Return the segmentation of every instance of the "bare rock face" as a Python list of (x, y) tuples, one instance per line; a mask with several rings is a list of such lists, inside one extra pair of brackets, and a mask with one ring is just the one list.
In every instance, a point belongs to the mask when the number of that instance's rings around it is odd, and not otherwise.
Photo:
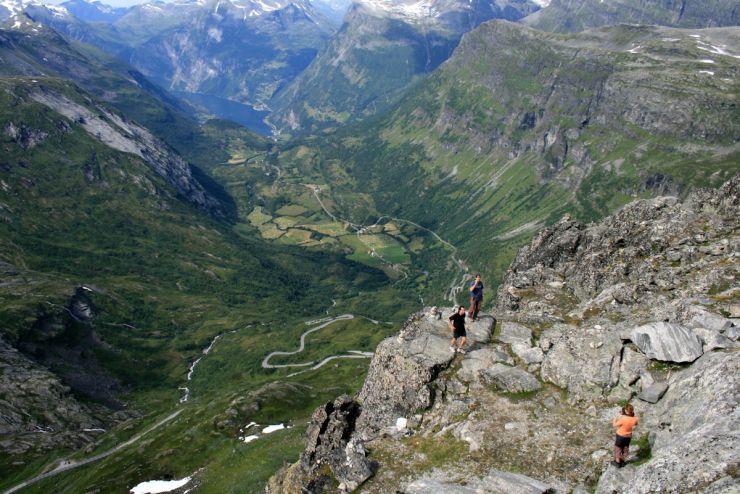
[[(342, 491), (350, 491), (355, 489), (373, 474), (362, 442), (356, 438), (352, 438), (356, 421), (361, 411), (360, 405), (349, 396), (343, 395), (315, 410), (306, 435), (305, 447), (299, 462), (278, 472), (268, 483), (267, 492), (274, 494), (290, 494), (296, 492), (321, 493), (329, 492), (336, 481)], [(332, 476), (328, 476), (327, 467)]]
[(506, 472), (496, 469), (492, 469), (487, 476), (481, 479), (474, 479), (466, 485), (457, 484), (436, 479), (431, 476), (420, 478), (407, 485), (403, 491), (407, 494), (477, 494), (481, 493), (492, 494), (548, 494), (556, 492), (553, 487), (545, 483), (521, 474)]
[(616, 332), (606, 329), (565, 327), (546, 354), (542, 364), (541, 375), (543, 380), (568, 389), (573, 399), (577, 400), (594, 398), (602, 394), (604, 389), (616, 385), (618, 381), (622, 343)]
[(688, 369), (675, 375), (669, 383), (669, 388), (658, 404), (648, 410), (642, 418), (641, 428), (651, 431), (652, 457), (650, 461), (637, 467), (628, 466), (616, 472), (610, 469), (604, 474), (597, 487), (596, 494), (614, 494), (664, 492), (734, 492), (737, 488), (737, 479), (733, 476), (732, 465), (737, 465), (740, 440), (740, 411), (738, 407), (737, 358), (735, 354), (724, 352), (712, 352), (701, 357)]
[[(112, 413), (101, 406), (83, 404), (75, 400), (70, 388), (62, 383), (59, 378), (0, 339), (0, 424), (0, 452), (13, 455), (31, 454), (63, 447), (80, 448), (93, 441), (96, 434), (111, 423)], [(33, 409), (34, 414), (27, 413)]]
[[(48, 107), (80, 125), (93, 137), (113, 149), (138, 156), (170, 185), (194, 204), (203, 209), (216, 214), (222, 214), (218, 201), (209, 194), (193, 175), (189, 164), (178, 154), (146, 129), (126, 120), (117, 114), (101, 106), (91, 109), (62, 95), (49, 91), (39, 91), (31, 95), (32, 99)], [(41, 142), (38, 135), (33, 142)], [(20, 138), (26, 134), (20, 133)]]
[(641, 326), (632, 330), (631, 339), (647, 357), (663, 361), (680, 363), (692, 362), (701, 356), (703, 352), (701, 340), (689, 329), (681, 325), (663, 322), (658, 322)]
[[(497, 306), (503, 310), (522, 310), (528, 301), (522, 299), (522, 289), (565, 281), (564, 289), (571, 295), (583, 301), (605, 295), (599, 303), (629, 304), (658, 289), (675, 290), (677, 279), (687, 275), (686, 266), (693, 266), (697, 269), (715, 256), (732, 255), (735, 245), (730, 239), (737, 227), (740, 176), (735, 176), (718, 190), (702, 189), (695, 192), (682, 204), (676, 198), (664, 197), (632, 202), (599, 223), (584, 225), (567, 216), (558, 223), (542, 231), (526, 246), (521, 249), (506, 275), (497, 295)], [(694, 281), (692, 285), (680, 283), (680, 288), (691, 291), (701, 287)], [(670, 261), (677, 253), (680, 261)]]
[(536, 391), (542, 387), (541, 383), (531, 374), (517, 367), (512, 367), (501, 364), (494, 364), (492, 367), (481, 372), (481, 377), (482, 381), (488, 384), (492, 384), (503, 391), (514, 393)]
[[(455, 356), (449, 349), (450, 334), (447, 324), (448, 312), (444, 313), (441, 319), (430, 319), (424, 315), (429, 311), (423, 311), (409, 318), (399, 336), (386, 339), (378, 345), (371, 363), (367, 378), (358, 397), (363, 406), (363, 412), (358, 420), (357, 431), (367, 438), (371, 437), (383, 428), (395, 424), (398, 417), (407, 417), (432, 405), (434, 397), (433, 382), (437, 375), (451, 363)], [(467, 325), (469, 348), (474, 349), (483, 342), (489, 342), (494, 321), (492, 317), (481, 317), (478, 321)]]
[[(497, 294), (497, 315), (503, 322), (495, 342), (490, 342), (492, 322), (469, 331), (471, 344), (467, 354), (450, 353), (445, 312), (440, 319), (421, 313), (409, 319), (398, 337), (380, 343), (358, 400), (363, 408), (347, 444), (362, 439), (379, 463), (373, 482), (363, 484), (363, 493), (383, 494), (387, 492), (448, 494), (578, 492), (598, 479), (598, 494), (701, 492), (707, 494), (736, 492), (740, 422), (736, 320), (726, 317), (738, 315), (737, 260), (740, 255), (740, 177), (735, 177), (718, 190), (698, 190), (682, 203), (675, 198), (636, 201), (602, 222), (584, 226), (568, 218), (541, 233), (519, 253)], [(620, 409), (614, 405), (630, 399), (640, 419), (634, 443), (648, 437), (653, 457), (637, 465), (631, 457), (625, 468), (608, 467), (613, 438), (611, 420)], [(405, 434), (378, 434), (397, 423), (403, 423)], [(305, 492), (323, 492), (304, 483)], [(666, 365), (661, 362), (681, 362), (683, 366)]]
[(348, 396), (344, 395), (316, 410), (313, 415), (311, 424), (307, 432), (306, 447), (301, 456), (301, 466), (305, 471), (313, 473), (324, 464), (328, 465), (337, 480), (350, 490), (354, 489), (371, 476), (372, 473), (361, 442), (350, 438), (354, 430), (356, 421), (360, 413), (360, 405)]

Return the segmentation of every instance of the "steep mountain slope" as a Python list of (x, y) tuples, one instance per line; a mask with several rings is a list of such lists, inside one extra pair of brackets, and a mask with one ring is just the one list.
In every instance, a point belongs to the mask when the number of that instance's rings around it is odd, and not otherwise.
[(23, 6), (21, 0), (4, 0), (0, 5), (0, 20), (4, 20), (14, 15), (19, 13), (23, 10)]
[(84, 22), (113, 22), (123, 16), (128, 12), (129, 8), (125, 7), (111, 7), (98, 0), (91, 1), (83, 0), (69, 0), (59, 4), (63, 7), (75, 17)]
[(338, 25), (340, 25), (351, 3), (351, 0), (315, 0), (311, 2), (317, 10)]
[(685, 193), (696, 185), (719, 183), (738, 168), (738, 78), (740, 54), (730, 50), (738, 44), (739, 28), (684, 31), (666, 28), (617, 26), (573, 35), (548, 34), (513, 23), (494, 20), (465, 35), (454, 56), (408, 94), (388, 114), (368, 124), (341, 131), (334, 138), (308, 140), (324, 164), (324, 171), (337, 177), (332, 193), (339, 204), (353, 204), (350, 198), (360, 190), (373, 199), (350, 207), (356, 220), (376, 212), (410, 219), (433, 229), (458, 248), (460, 257), (496, 280), (503, 273), (515, 249), (542, 225), (553, 223), (567, 210), (586, 220), (601, 217), (635, 197), (669, 193)]
[[(427, 310), (412, 315), (397, 336), (388, 338), (378, 346), (366, 380), (358, 397), (342, 396), (316, 409), (306, 435), (306, 446), (299, 462), (282, 469), (269, 483), (268, 493), (339, 492), (434, 494), (593, 492), (600, 494), (664, 492), (685, 493), (733, 492), (739, 486), (736, 472), (739, 412), (736, 398), (740, 385), (735, 369), (740, 362), (738, 266), (732, 261), (738, 254), (740, 199), (740, 176), (735, 176), (718, 190), (698, 189), (682, 203), (674, 197), (635, 201), (601, 222), (584, 225), (567, 217), (539, 234), (517, 254), (498, 293), (494, 317), (487, 315), (470, 325), (468, 353), (455, 353), (448, 350), (447, 311)], [(624, 469), (611, 465), (614, 437), (611, 421), (629, 401), (640, 417)]]
[[(122, 13), (117, 11), (110, 20), (85, 22), (71, 11), (80, 11), (85, 2), (77, 2), (68, 9), (64, 7), (32, 6), (27, 9), (28, 14), (71, 38), (93, 45), (128, 61), (154, 82), (185, 97), (211, 114), (234, 118), (263, 133), (270, 131), (261, 121), (275, 92), (297, 76), (312, 60), (334, 30), (332, 22), (316, 11), (310, 3), (299, 0), (294, 2), (281, 0), (272, 2), (213, 0), (203, 1), (154, 2), (135, 6)], [(85, 11), (103, 8), (98, 5), (89, 4)]]
[[(259, 9), (260, 3), (218, 2), (206, 2), (192, 18), (173, 29), (154, 36), (132, 50), (129, 58), (132, 64), (153, 80), (172, 90), (188, 93), (204, 94), (232, 100), (263, 110), (272, 96), (282, 85), (296, 77), (312, 60), (331, 32), (331, 26), (306, 3), (285, 3)], [(127, 19), (123, 18), (115, 25), (119, 30)]]
[(526, 18), (522, 22), (538, 29), (557, 32), (575, 32), (597, 27), (621, 23), (671, 26), (686, 28), (702, 28), (740, 25), (740, 7), (732, 0), (699, 1), (695, 0), (668, 1), (658, 0), (610, 0), (605, 2), (600, 0), (552, 0), (548, 6)]
[[(222, 412), (230, 402), (289, 372), (260, 368), (259, 361), (279, 343), (263, 335), (301, 332), (303, 317), (323, 315), (334, 297), (343, 309), (364, 312), (363, 300), (388, 309), (375, 294), (388, 280), (381, 271), (349, 262), (342, 257), (266, 244), (250, 230), (232, 231), (231, 226), (213, 219), (226, 216), (226, 207), (200, 183), (209, 177), (192, 171), (185, 159), (153, 131), (128, 116), (129, 112), (170, 131), (165, 136), (199, 160), (227, 160), (217, 142), (160, 99), (138, 72), (117, 72), (124, 64), (105, 65), (39, 24), (19, 16), (16, 28), (0, 32), (0, 194), (0, 368), (0, 415), (4, 416), (0, 446), (2, 488), (33, 476), (58, 457), (123, 442), (161, 413), (171, 413), (181, 395), (177, 388), (191, 379), (187, 369), (217, 335), (271, 320), (270, 326), (238, 335), (247, 347), (210, 370), (204, 365), (202, 380), (191, 384), (194, 400), (208, 392)], [(111, 459), (110, 476), (73, 475), (72, 493), (105, 484), (105, 491), (167, 468), (170, 454), (158, 459), (133, 449), (123, 464)], [(368, 351), (380, 327), (366, 320), (345, 322), (342, 340), (321, 346), (326, 351), (342, 352), (346, 347)], [(202, 458), (203, 448), (233, 448), (239, 428), (224, 433), (207, 430), (198, 435), (193, 451), (181, 450), (191, 461), (219, 465), (219, 456)], [(290, 419), (305, 411), (273, 400), (275, 391), (261, 399), (269, 411), (259, 420)], [(309, 391), (326, 377), (319, 372), (297, 379), (302, 403), (312, 403), (321, 393)], [(271, 453), (276, 465), (249, 480), (258, 484), (297, 449), (293, 442)], [(337, 387), (353, 386), (365, 364), (343, 365)], [(165, 451), (188, 433), (180, 430), (159, 443)], [(244, 139), (257, 150), (268, 143), (251, 134)], [(183, 412), (183, 420), (203, 412), (197, 405)], [(215, 472), (238, 472), (237, 467), (219, 467)], [(374, 293), (358, 299), (357, 290)]]
[(383, 111), (403, 93), (417, 78), (432, 71), (451, 55), (462, 34), (489, 19), (500, 18), (516, 21), (539, 7), (532, 1), (516, 2), (503, 0), (480, 2), (454, 1), (436, 1), (428, 2), (379, 0), (355, 2), (350, 8), (342, 27), (302, 75), (277, 97), (272, 104), (274, 111), (269, 120), (280, 130), (288, 132), (304, 132), (337, 125)]
[[(125, 116), (150, 130), (176, 150), (187, 151), (187, 159), (197, 165), (204, 166), (206, 160), (219, 156), (211, 149), (201, 155), (195, 142), (205, 143), (193, 138), (200, 133), (197, 123), (184, 112), (193, 111), (150, 82), (140, 73), (127, 64), (91, 48), (72, 44), (55, 32), (39, 23), (32, 22), (28, 17), (21, 16), (6, 24), (10, 28), (0, 34), (0, 52), (6, 62), (0, 70), (0, 74), (8, 76), (48, 77), (53, 76), (72, 80), (82, 88), (121, 111)], [(233, 216), (233, 204), (220, 187), (201, 172), (197, 166), (192, 171), (211, 196), (220, 198), (219, 213), (229, 217)]]

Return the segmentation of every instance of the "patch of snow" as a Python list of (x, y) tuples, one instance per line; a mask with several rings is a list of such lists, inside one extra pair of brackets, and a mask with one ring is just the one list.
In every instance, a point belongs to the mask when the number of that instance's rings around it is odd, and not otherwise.
[(707, 74), (713, 76), (715, 73), (713, 71), (705, 70), (700, 70), (699, 73), (702, 74)]
[(722, 55), (740, 59), (740, 55), (735, 55), (728, 52), (723, 47), (719, 47), (712, 45), (708, 45), (709, 47), (708, 49), (706, 43), (700, 43), (706, 46), (701, 46), (697, 45), (697, 48), (714, 54)]
[(281, 424), (266, 426), (262, 431), (263, 434), (267, 434), (280, 430), (285, 429), (285, 425), (281, 423)]
[(158, 480), (148, 481), (140, 483), (130, 490), (130, 494), (156, 494), (169, 492), (184, 486), (192, 480), (191, 476), (186, 478), (172, 481)]
[(69, 11), (64, 7), (57, 5), (48, 4), (44, 6), (52, 12), (52, 16), (62, 18), (70, 16)]
[(715, 62), (714, 60), (710, 59), (702, 59), (698, 62), (710, 64), (714, 64)]
[(281, 7), (278, 5), (270, 5), (266, 3), (261, 0), (256, 0), (255, 3), (259, 6), (263, 13), (264, 12), (270, 12), (276, 10), (277, 10)]
[(367, 8), (376, 12), (386, 14), (391, 16), (411, 19), (416, 20), (427, 18), (436, 18), (441, 14), (434, 6), (432, 0), (423, 0), (400, 2), (389, 0), (360, 0), (360, 3)]
[(222, 30), (215, 27), (210, 27), (212, 28), (209, 28), (207, 33), (209, 37), (210, 38), (214, 40), (218, 43), (222, 42), (222, 37), (223, 33)]
[(547, 7), (550, 5), (551, 1), (552, 0), (532, 0), (534, 3), (543, 8)]
[(688, 36), (691, 36), (689, 37), (697, 38), (701, 38), (701, 36), (699, 35), (693, 34)]
[(239, 439), (245, 443), (249, 443), (258, 439), (260, 437), (256, 435), (250, 435)]
[(178, 391), (179, 390), (183, 392), (183, 394), (178, 402), (183, 403), (188, 402), (189, 398), (190, 391), (188, 387), (178, 387)]
[(628, 50), (626, 50), (630, 53), (637, 54), (638, 52), (636, 51), (640, 49), (641, 48), (643, 48), (639, 45), (635, 47)]

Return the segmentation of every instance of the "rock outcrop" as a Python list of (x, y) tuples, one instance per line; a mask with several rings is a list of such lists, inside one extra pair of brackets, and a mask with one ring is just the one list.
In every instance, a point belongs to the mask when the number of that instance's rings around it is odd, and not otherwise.
[(632, 330), (630, 338), (644, 355), (650, 358), (662, 361), (682, 363), (693, 362), (703, 354), (702, 342), (696, 334), (684, 326), (663, 322), (658, 322), (641, 326)]
[(403, 491), (407, 494), (477, 494), (481, 493), (492, 494), (548, 494), (556, 492), (551, 486), (521, 474), (511, 473), (493, 469), (486, 477), (467, 485), (455, 484), (429, 478), (418, 479), (408, 485)]
[(0, 452), (7, 455), (23, 455), (48, 451), (61, 447), (80, 448), (92, 443), (94, 439), (117, 419), (122, 420), (126, 418), (125, 414), (115, 414), (104, 407), (93, 404), (84, 404), (75, 399), (71, 389), (62, 383), (59, 378), (0, 339), (0, 437)]
[(737, 380), (738, 358), (736, 353), (712, 352), (703, 356), (688, 369), (675, 375), (669, 382), (668, 390), (660, 401), (644, 413), (642, 429), (650, 431), (652, 459), (639, 466), (628, 466), (617, 473), (612, 469), (607, 470), (598, 485), (597, 494), (669, 492), (736, 492), (738, 485), (736, 469), (740, 458), (739, 448), (740, 442), (740, 410), (738, 406), (738, 385)]
[[(735, 178), (718, 190), (699, 190), (682, 202), (672, 198), (636, 201), (598, 224), (583, 225), (568, 218), (545, 230), (520, 251), (498, 292), (496, 317), (503, 322), (495, 328), (489, 315), (473, 325), (471, 351), (463, 355), (450, 352), (445, 321), (422, 312), (409, 319), (398, 337), (387, 339), (379, 345), (358, 400), (362, 409), (345, 444), (356, 444), (377, 466), (370, 481), (363, 484), (363, 492), (381, 494), (386, 492), (451, 494), (517, 492), (588, 492), (587, 485), (601, 493), (696, 492), (715, 493), (736, 492), (739, 438), (737, 321), (727, 317), (737, 312), (740, 245), (740, 178)], [(620, 405), (631, 400), (640, 418), (627, 467), (619, 469), (609, 466), (613, 442), (612, 420), (620, 411)], [(340, 471), (333, 480), (348, 490), (352, 487)], [(325, 482), (316, 492), (333, 492)], [(315, 476), (300, 485), (317, 485)], [(309, 447), (316, 442), (309, 431)]]
[[(430, 407), (433, 403), (435, 390), (432, 383), (440, 372), (448, 366), (456, 356), (449, 348), (450, 332), (446, 323), (451, 311), (446, 312), (441, 319), (429, 316), (427, 311), (422, 311), (409, 319), (398, 337), (388, 338), (378, 345), (365, 382), (357, 398), (363, 405), (363, 412), (358, 420), (358, 431), (366, 438), (370, 438), (385, 426), (394, 425), (398, 417), (407, 417)], [(490, 340), (494, 320), (489, 315), (467, 325), (469, 349), (474, 349)]]
[(298, 463), (283, 470), (282, 475), (274, 476), (267, 488), (271, 492), (323, 492), (333, 484), (333, 480), (324, 469), (328, 468), (332, 475), (339, 483), (340, 490), (353, 490), (373, 474), (361, 441), (351, 437), (355, 427), (355, 422), (360, 413), (360, 405), (349, 396), (344, 395), (314, 411), (307, 433), (305, 448)]

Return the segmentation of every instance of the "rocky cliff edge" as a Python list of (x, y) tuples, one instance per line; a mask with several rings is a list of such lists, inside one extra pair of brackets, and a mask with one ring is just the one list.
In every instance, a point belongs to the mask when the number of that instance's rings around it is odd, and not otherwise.
[[(357, 491), (371, 493), (557, 493), (737, 492), (740, 438), (737, 371), (740, 359), (737, 349), (740, 297), (738, 283), (740, 180), (737, 176), (718, 190), (698, 190), (683, 201), (670, 197), (635, 201), (601, 222), (584, 226), (568, 217), (537, 235), (517, 256), (499, 289), (494, 312), (473, 324), (468, 354), (451, 353), (445, 321), (449, 308), (440, 315), (428, 308), (408, 319), (399, 335), (385, 340), (377, 348), (365, 384), (356, 399), (345, 395), (317, 410), (308, 431), (306, 449), (297, 464), (287, 466), (272, 478), (266, 490), (272, 493)], [(626, 468), (618, 469), (610, 465), (613, 431), (609, 423), (625, 402), (633, 403), (640, 418)]]

